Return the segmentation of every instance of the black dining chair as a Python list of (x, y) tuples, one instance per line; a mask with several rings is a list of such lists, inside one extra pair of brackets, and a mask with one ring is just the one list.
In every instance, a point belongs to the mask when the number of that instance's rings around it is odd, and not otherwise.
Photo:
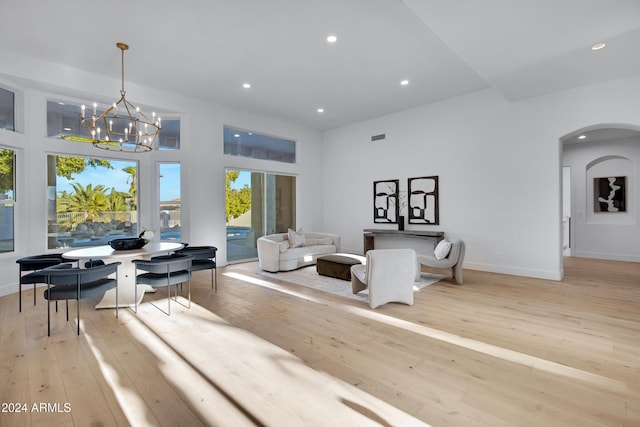
[[(138, 259), (131, 262), (135, 264), (136, 274), (136, 284), (148, 285), (154, 288), (168, 287), (168, 309), (166, 312), (159, 307), (152, 303), (151, 304), (168, 315), (170, 315), (171, 286), (176, 286), (176, 296), (175, 301), (178, 302), (177, 297), (177, 285), (187, 282), (189, 307), (190, 308), (191, 297), (190, 292), (190, 286), (191, 268), (193, 257), (194, 256), (174, 253), (169, 255), (156, 256), (150, 259)], [(137, 314), (138, 300), (138, 285), (135, 288), (135, 311)], [(138, 270), (146, 272), (138, 275)]]
[(177, 253), (190, 255), (194, 257), (192, 264), (191, 271), (207, 270), (211, 270), (211, 280), (212, 288), (214, 288), (217, 293), (217, 266), (216, 259), (217, 247), (211, 246), (187, 246), (175, 252)]
[[(120, 262), (114, 262), (109, 264), (87, 268), (70, 267), (70, 264), (62, 264), (46, 268), (40, 272), (45, 275), (47, 285), (47, 289), (44, 293), (44, 297), (48, 302), (47, 312), (48, 320), (48, 336), (50, 336), (50, 301), (54, 301), (65, 300), (67, 308), (67, 321), (69, 320), (68, 305), (69, 300), (77, 300), (77, 333), (79, 336), (80, 328), (80, 300), (83, 299), (103, 295), (107, 290), (116, 288), (116, 318), (118, 318), (118, 291), (117, 282), (118, 278), (117, 273)], [(115, 278), (108, 277), (115, 273)]]
[(45, 276), (39, 271), (45, 268), (61, 264), (69, 261), (64, 259), (61, 254), (41, 254), (43, 255), (26, 256), (15, 261), (19, 266), (19, 312), (21, 312), (22, 302), (22, 287), (25, 285), (33, 285), (33, 293), (34, 305), (36, 305), (36, 286), (38, 283), (45, 284), (46, 282)]

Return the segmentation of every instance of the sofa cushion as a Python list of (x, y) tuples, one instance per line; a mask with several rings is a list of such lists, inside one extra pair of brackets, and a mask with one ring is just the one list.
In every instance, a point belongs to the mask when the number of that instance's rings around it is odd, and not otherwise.
[(324, 245), (329, 245), (333, 244), (333, 239), (329, 237), (321, 238), (317, 238), (307, 237), (305, 234), (305, 246)]
[(303, 258), (307, 256), (312, 256), (316, 255), (323, 254), (335, 253), (336, 249), (334, 245), (317, 245), (313, 246), (309, 246), (296, 248), (291, 248), (284, 252), (280, 254), (280, 261), (284, 261)]

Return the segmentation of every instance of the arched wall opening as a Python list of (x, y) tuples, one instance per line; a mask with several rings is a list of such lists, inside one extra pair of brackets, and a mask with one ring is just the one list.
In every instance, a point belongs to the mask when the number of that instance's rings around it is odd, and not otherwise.
[(640, 126), (625, 124), (598, 124), (578, 129), (560, 138), (562, 175), (560, 183), (563, 197), (561, 217), (563, 233), (562, 246), (564, 256), (571, 256), (636, 262), (640, 262), (640, 248), (636, 243), (640, 238), (640, 218), (638, 210), (638, 200), (640, 196), (640, 175), (637, 171), (640, 164)]

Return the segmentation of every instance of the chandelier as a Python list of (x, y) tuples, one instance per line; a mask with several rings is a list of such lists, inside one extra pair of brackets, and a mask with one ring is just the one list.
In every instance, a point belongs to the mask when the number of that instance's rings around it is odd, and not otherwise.
[(122, 86), (120, 92), (120, 99), (100, 114), (97, 103), (93, 102), (92, 111), (83, 104), (81, 108), (81, 121), (91, 136), (91, 142), (95, 147), (106, 150), (122, 152), (147, 152), (153, 149), (154, 142), (161, 129), (161, 120), (154, 111), (151, 118), (141, 112), (139, 107), (136, 107), (125, 99), (124, 78), (124, 51), (130, 47), (126, 44), (119, 41), (116, 45), (121, 51), (122, 59)]

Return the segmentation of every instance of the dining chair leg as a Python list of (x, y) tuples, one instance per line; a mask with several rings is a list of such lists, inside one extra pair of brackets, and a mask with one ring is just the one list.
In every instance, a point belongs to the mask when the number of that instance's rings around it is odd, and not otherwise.
[(119, 305), (118, 296), (118, 272), (116, 269), (116, 319), (118, 319), (118, 303)]
[[(134, 287), (134, 311), (137, 315), (138, 302), (137, 291), (138, 286), (137, 281), (137, 279), (133, 279), (135, 280)], [(137, 277), (137, 270), (136, 268), (134, 278)]]
[(190, 309), (191, 304), (191, 300), (190, 283), (190, 278), (187, 282), (188, 290), (188, 308)]
[(19, 271), (19, 278), (18, 282), (19, 286), (19, 312), (21, 312), (21, 308), (22, 300), (21, 295), (22, 297), (22, 286), (21, 281), (22, 275)]
[(48, 299), (47, 304), (47, 309), (48, 325), (47, 323), (48, 336), (50, 336), (50, 302)]
[(51, 285), (47, 284), (47, 297), (48, 295), (47, 304), (47, 313), (48, 323), (47, 321), (48, 336), (50, 336), (50, 292), (50, 286)]

